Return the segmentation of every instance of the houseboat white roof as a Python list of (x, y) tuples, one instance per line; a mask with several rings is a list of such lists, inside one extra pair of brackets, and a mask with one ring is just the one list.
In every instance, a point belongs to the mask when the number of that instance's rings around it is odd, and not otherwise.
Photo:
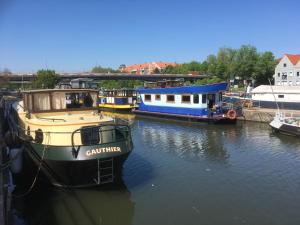
[(279, 94), (277, 93), (288, 94), (300, 94), (300, 86), (279, 86), (273, 85), (275, 86), (265, 85), (260, 85), (252, 90), (252, 94), (261, 94), (274, 93)]

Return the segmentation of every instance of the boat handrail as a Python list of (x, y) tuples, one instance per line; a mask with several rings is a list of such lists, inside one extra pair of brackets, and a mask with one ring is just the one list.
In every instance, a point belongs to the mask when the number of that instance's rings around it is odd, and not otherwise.
[(46, 120), (52, 120), (53, 122), (56, 121), (61, 121), (66, 122), (66, 120), (65, 119), (57, 118), (49, 118), (41, 117), (37, 117), (37, 119)]
[(22, 105), (18, 102), (18, 106), (20, 106), (24, 111), (25, 109), (23, 105)]
[[(15, 124), (16, 129), (17, 127), (18, 136), (20, 135), (20, 131), (24, 133), (24, 137), (26, 138), (30, 137), (31, 139), (31, 134), (34, 133), (38, 132), (43, 134), (46, 133), (51, 135), (52, 134), (72, 134), (77, 131), (78, 134), (79, 131), (77, 130), (80, 130), (84, 128), (80, 128), (74, 131), (51, 131), (33, 130), (28, 130), (24, 128), (17, 124)], [(129, 132), (125, 138), (124, 139), (128, 138), (130, 131), (130, 127), (129, 125), (121, 124), (104, 124), (106, 125), (92, 126), (87, 128), (96, 128), (100, 126), (114, 126), (114, 128), (113, 129), (101, 130), (101, 132), (106, 132), (115, 130), (118, 128), (127, 127), (127, 131)]]

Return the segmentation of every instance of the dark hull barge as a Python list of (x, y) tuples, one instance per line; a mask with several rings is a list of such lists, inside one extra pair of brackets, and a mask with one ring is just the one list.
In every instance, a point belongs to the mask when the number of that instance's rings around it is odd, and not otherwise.
[[(59, 89), (55, 90), (44, 90), (23, 92), (23, 100), (5, 104), (6, 118), (9, 124), (10, 132), (24, 142), (25, 148), (25, 152), (34, 163), (38, 169), (42, 171), (53, 185), (63, 187), (73, 187), (77, 188), (94, 186), (116, 181), (121, 180), (123, 164), (133, 149), (130, 127), (126, 124), (117, 123), (110, 117), (104, 116), (98, 113), (97, 104), (97, 91), (93, 90), (77, 89), (64, 90)], [(80, 99), (88, 96), (88, 100)]]

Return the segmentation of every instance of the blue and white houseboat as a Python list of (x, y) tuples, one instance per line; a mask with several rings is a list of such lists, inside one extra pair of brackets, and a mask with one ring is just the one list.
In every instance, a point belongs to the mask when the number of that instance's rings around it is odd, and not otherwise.
[(178, 87), (156, 88), (149, 88), (138, 89), (138, 109), (134, 111), (135, 113), (160, 117), (181, 119), (192, 121), (204, 121), (221, 122), (223, 121), (232, 122), (236, 121), (236, 111), (232, 109), (225, 111), (222, 108), (222, 93), (227, 90), (228, 84), (224, 82), (225, 83), (220, 83), (197, 86), (184, 86)]

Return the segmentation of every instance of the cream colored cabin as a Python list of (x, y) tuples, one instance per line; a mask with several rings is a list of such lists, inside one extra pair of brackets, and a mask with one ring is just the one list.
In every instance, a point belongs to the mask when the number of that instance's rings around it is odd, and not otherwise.
[[(94, 90), (80, 89), (52, 89), (50, 90), (40, 90), (28, 91), (23, 93), (23, 101), (16, 103), (14, 106), (18, 112), (20, 121), (26, 135), (30, 135), (35, 140), (37, 132), (35, 131), (42, 131), (39, 133), (43, 133), (43, 139), (42, 144), (47, 145), (64, 146), (68, 146), (72, 145), (72, 134), (74, 131), (83, 127), (112, 123), (114, 119), (104, 116), (98, 112), (97, 105), (97, 101), (98, 91)], [(102, 143), (108, 143), (113, 135), (111, 132), (104, 132), (100, 135)], [(73, 145), (82, 145), (80, 131), (73, 134)], [(111, 130), (109, 126), (101, 129)]]

